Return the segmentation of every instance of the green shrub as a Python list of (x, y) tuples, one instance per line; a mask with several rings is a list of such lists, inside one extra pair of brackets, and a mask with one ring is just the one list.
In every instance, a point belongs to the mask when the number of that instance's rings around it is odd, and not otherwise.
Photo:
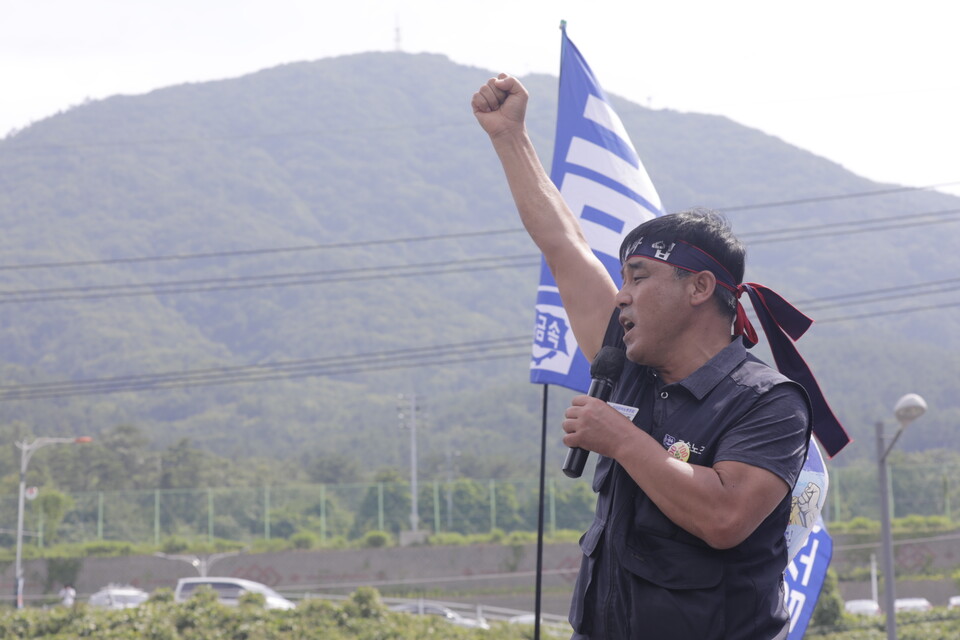
[(502, 529), (498, 528), (493, 528), (486, 536), (488, 542), (498, 544), (503, 543), (506, 538), (506, 533)]
[(440, 532), (430, 536), (428, 540), (430, 545), (439, 546), (463, 546), (468, 544), (468, 539), (464, 534), (457, 532)]
[(247, 549), (249, 545), (241, 541), (221, 538), (215, 538), (213, 541), (213, 552), (220, 553), (234, 551), (243, 551)]
[(45, 592), (55, 591), (55, 587), (70, 584), (76, 584), (77, 577), (83, 564), (82, 558), (50, 558), (46, 560), (47, 572), (44, 588)]
[(583, 531), (570, 529), (559, 529), (548, 536), (546, 536), (549, 541), (553, 543), (563, 543), (567, 542), (572, 543), (578, 543), (583, 534)]
[(836, 529), (838, 533), (878, 533), (880, 528), (877, 521), (862, 516), (851, 519), (845, 523), (830, 523), (831, 530)]
[(241, 594), (238, 602), (240, 606), (250, 607), (262, 609), (266, 609), (266, 598), (263, 593), (245, 592)]
[(165, 587), (159, 588), (152, 592), (148, 600), (153, 603), (172, 603), (174, 600), (174, 596), (173, 589)]
[(100, 540), (82, 544), (81, 548), (83, 555), (90, 557), (107, 557), (126, 556), (133, 555), (134, 551), (134, 547), (132, 543), (126, 542)]
[(280, 538), (271, 538), (269, 539), (258, 539), (253, 542), (250, 548), (253, 553), (262, 553), (283, 551), (289, 549), (290, 545), (288, 540)]
[(164, 540), (161, 545), (161, 551), (164, 553), (171, 554), (184, 553), (190, 546), (188, 542), (182, 538), (176, 537), (169, 537)]
[(895, 518), (892, 522), (893, 529), (899, 532), (903, 531), (907, 531), (911, 533), (939, 533), (953, 529), (953, 525), (951, 521), (944, 516), (938, 515), (931, 515), (927, 516), (917, 515), (910, 515), (902, 518)]
[(332, 601), (316, 597), (307, 597), (297, 605), (297, 610), (306, 617), (318, 617), (322, 616), (326, 617), (331, 616), (337, 605)]
[(327, 540), (322, 544), (323, 548), (332, 549), (345, 549), (350, 547), (351, 543), (342, 535), (327, 538)]
[(382, 602), (378, 591), (371, 587), (360, 587), (353, 593), (344, 605), (344, 609), (353, 617), (368, 618), (382, 618), (386, 611), (386, 607)]
[(293, 548), (302, 550), (315, 548), (319, 546), (320, 541), (319, 536), (312, 532), (308, 531), (300, 531), (290, 536), (289, 541)]
[(512, 531), (506, 538), (505, 543), (511, 545), (523, 545), (535, 543), (537, 539), (537, 536), (535, 532), (523, 531)]
[[(447, 640), (520, 640), (531, 638), (532, 627), (492, 622), (490, 631), (456, 627), (434, 617), (387, 612), (378, 591), (364, 586), (340, 603), (319, 598), (306, 599), (291, 611), (269, 611), (244, 600), (243, 606), (229, 607), (218, 603), (213, 589), (199, 589), (186, 603), (172, 603), (167, 589), (162, 598), (154, 598), (133, 610), (114, 611), (90, 608), (83, 605), (70, 609), (64, 607), (15, 609), (0, 607), (0, 638), (14, 640), (74, 640), (80, 638), (108, 640), (421, 640), (426, 637)], [(902, 640), (946, 640), (960, 637), (960, 611), (941, 609), (929, 612), (898, 616), (898, 637)], [(884, 637), (882, 621), (842, 619), (838, 624), (811, 626), (804, 637), (828, 640), (878, 640)], [(546, 638), (566, 637), (570, 634), (555, 635), (548, 630)]]
[(219, 596), (216, 590), (207, 584), (201, 584), (193, 590), (189, 599), (197, 601), (199, 603), (219, 603)]
[(825, 579), (810, 621), (810, 625), (819, 626), (836, 625), (844, 620), (844, 604), (838, 588), (838, 580), (837, 575), (832, 569), (828, 569)]
[(366, 548), (380, 548), (388, 546), (391, 541), (391, 537), (389, 533), (382, 531), (368, 531), (361, 540), (361, 547)]

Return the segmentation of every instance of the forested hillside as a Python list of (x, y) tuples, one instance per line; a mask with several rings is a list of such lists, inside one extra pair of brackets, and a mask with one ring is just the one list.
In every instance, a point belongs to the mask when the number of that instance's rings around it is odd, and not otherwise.
[[(493, 476), (532, 474), (539, 459), (541, 387), (529, 384), (526, 371), (540, 258), (519, 225), (498, 162), (469, 110), (470, 95), (495, 71), (460, 66), (439, 55), (372, 53), (285, 65), (232, 80), (183, 85), (79, 105), (0, 140), (0, 376), (0, 433), (5, 443), (27, 435), (107, 434), (119, 424), (134, 424), (159, 448), (183, 441), (223, 456), (308, 460), (332, 455), (362, 461), (364, 468), (405, 467), (409, 453), (409, 396), (417, 394), (420, 454), (437, 472), (456, 455), (460, 470)], [(799, 344), (839, 416), (857, 440), (835, 462), (873, 455), (873, 424), (891, 418), (893, 403), (905, 392), (921, 393), (931, 408), (899, 446), (909, 450), (960, 447), (960, 402), (953, 388), (960, 372), (960, 317), (955, 293), (960, 199), (935, 192), (874, 184), (825, 159), (720, 117), (649, 109), (613, 98), (668, 211), (701, 204), (723, 209), (749, 246), (748, 279), (773, 287), (819, 322)], [(532, 96), (529, 127), (543, 158), (551, 158), (557, 78), (535, 75), (525, 79)], [(558, 421), (569, 392), (551, 389), (552, 457), (562, 460)], [(16, 471), (13, 446), (0, 459), (0, 476)]]

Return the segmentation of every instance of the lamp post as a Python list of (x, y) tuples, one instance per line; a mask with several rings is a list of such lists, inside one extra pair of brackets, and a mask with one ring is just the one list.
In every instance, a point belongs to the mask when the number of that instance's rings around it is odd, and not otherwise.
[(896, 640), (895, 593), (895, 578), (891, 523), (890, 500), (888, 482), (887, 457), (906, 427), (926, 411), (927, 405), (921, 396), (912, 393), (901, 396), (894, 408), (894, 414), (900, 426), (889, 444), (885, 444), (883, 421), (876, 423), (878, 474), (881, 496), (881, 525), (883, 560), (884, 590), (884, 605), (888, 640)]
[(21, 451), (19, 481), (18, 515), (16, 537), (15, 578), (14, 592), (16, 609), (23, 609), (23, 586), (22, 545), (25, 498), (25, 487), (27, 466), (34, 452), (45, 446), (55, 444), (80, 444), (92, 442), (92, 437), (77, 437), (73, 438), (59, 437), (40, 437), (31, 442), (23, 441), (14, 443)]
[(231, 551), (211, 554), (202, 557), (197, 555), (179, 554), (169, 554), (162, 552), (154, 552), (155, 556), (167, 559), (184, 561), (196, 568), (200, 577), (208, 577), (209, 568), (216, 562), (224, 558), (239, 555), (244, 551)]

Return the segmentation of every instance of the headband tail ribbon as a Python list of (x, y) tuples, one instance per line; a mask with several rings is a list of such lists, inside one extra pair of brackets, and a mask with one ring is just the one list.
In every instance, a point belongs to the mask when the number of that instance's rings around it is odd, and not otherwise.
[[(830, 408), (811, 370), (797, 350), (793, 342), (799, 339), (811, 325), (813, 321), (772, 290), (756, 283), (744, 283), (738, 287), (738, 292), (747, 292), (769, 343), (771, 351), (779, 371), (805, 388), (811, 402), (814, 433), (831, 458), (850, 442), (850, 438)], [(747, 341), (756, 344), (756, 333), (746, 316), (742, 305), (738, 305), (735, 333), (742, 333)]]

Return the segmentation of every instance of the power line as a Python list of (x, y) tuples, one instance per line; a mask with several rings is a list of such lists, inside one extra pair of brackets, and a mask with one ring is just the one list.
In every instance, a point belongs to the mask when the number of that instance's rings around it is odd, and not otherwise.
[(169, 381), (158, 383), (148, 383), (108, 386), (92, 389), (68, 389), (43, 393), (19, 394), (10, 393), (0, 394), (0, 401), (45, 399), (127, 392), (168, 390), (197, 387), (217, 386), (313, 377), (349, 375), (371, 371), (381, 372), (402, 369), (456, 364), (525, 357), (529, 357), (529, 347), (525, 350), (496, 354), (486, 353), (469, 357), (456, 355), (448, 356), (431, 356), (408, 362), (366, 363), (358, 363), (348, 366), (321, 368), (306, 371), (244, 376), (224, 376), (202, 380)]
[[(163, 281), (110, 285), (89, 285), (29, 290), (14, 290), (0, 291), (0, 304), (98, 299), (152, 295), (167, 295), (273, 287), (299, 286), (368, 280), (377, 277), (409, 277), (446, 274), (465, 271), (461, 266), (470, 265), (476, 270), (531, 267), (539, 264), (540, 258), (534, 254), (501, 256), (408, 265), (379, 265), (375, 267), (277, 274)], [(748, 232), (741, 234), (741, 238), (753, 238), (751, 245), (807, 239), (815, 237), (846, 235), (959, 221), (960, 209), (949, 209), (863, 221), (835, 222), (789, 228), (772, 231)], [(522, 230), (502, 229), (498, 230), (395, 239), (385, 239), (310, 246), (309, 249), (367, 246), (400, 242), (445, 239), (517, 232)], [(225, 253), (273, 252), (285, 249), (265, 249)], [(176, 259), (184, 256), (165, 256), (130, 260)], [(102, 264), (126, 259), (95, 261), (87, 264)]]
[(268, 381), (284, 379), (354, 374), (370, 371), (381, 371), (529, 356), (530, 336), (519, 336), (422, 347), (415, 347), (363, 353), (249, 365), (110, 377), (71, 381), (44, 382), (0, 386), (0, 401), (44, 399), (134, 391), (147, 391)]
[[(742, 239), (754, 238), (750, 245), (764, 244), (808, 239), (818, 237), (827, 237), (841, 235), (848, 235), (895, 229), (957, 222), (956, 216), (960, 213), (960, 209), (945, 210), (880, 218), (845, 222), (828, 223), (769, 231), (745, 232), (738, 235)], [(933, 216), (934, 220), (920, 221), (916, 219)], [(839, 231), (829, 230), (855, 226), (857, 227)], [(763, 237), (782, 235), (785, 237)], [(947, 216), (951, 219), (941, 219)]]
[[(0, 265), (0, 271), (26, 270), (30, 269), (78, 267), (217, 258), (295, 252), (315, 251), (452, 239), (523, 233), (523, 228), (510, 228), (385, 239), (376, 239), (347, 242), (251, 249), (228, 250), (208, 252), (87, 260), (32, 263), (17, 265)], [(725, 212), (776, 207), (780, 206), (884, 195), (902, 192), (934, 189), (939, 187), (957, 185), (960, 181), (919, 187), (904, 187), (861, 192), (849, 194), (839, 194), (784, 201), (778, 201), (718, 208)], [(747, 232), (738, 235), (742, 238), (782, 233), (793, 230), (825, 228), (861, 224), (863, 220), (852, 221), (765, 232)], [(893, 221), (933, 215), (946, 215), (957, 211), (948, 211), (910, 214), (879, 219), (867, 223), (885, 220)], [(776, 239), (757, 242), (777, 242), (785, 239)]]
[[(372, 371), (388, 371), (418, 367), (436, 366), (528, 357), (530, 340), (528, 335), (510, 338), (494, 339), (434, 347), (420, 347), (362, 354), (229, 367), (134, 375), (71, 381), (33, 383), (0, 386), (0, 402), (5, 401), (47, 399), (126, 392), (170, 390), (186, 388), (229, 385), (326, 376), (347, 375)], [(895, 310), (850, 315), (817, 320), (817, 324), (823, 324), (874, 318), (887, 315), (896, 315), (960, 306), (960, 302), (906, 307)]]
[[(124, 392), (167, 390), (185, 388), (226, 385), (391, 370), (525, 357), (529, 355), (530, 339), (527, 335), (423, 347), (414, 347), (363, 353), (347, 356), (340, 355), (257, 364), (209, 368), (151, 374), (138, 374), (71, 381), (28, 383), (16, 385), (0, 385), (0, 401), (47, 399)], [(818, 320), (822, 324), (960, 306), (960, 302), (906, 307), (895, 310), (850, 315)], [(874, 296), (885, 292), (902, 291), (904, 287), (892, 287), (844, 295), (848, 298)], [(910, 289), (960, 282), (958, 278), (911, 285)], [(837, 295), (803, 301), (807, 304), (838, 299), (845, 296)]]
[[(854, 304), (867, 304), (891, 300), (897, 300), (954, 291), (960, 288), (960, 278), (946, 279), (871, 290), (853, 293), (839, 294), (809, 299), (798, 302), (795, 306), (802, 307), (806, 310), (819, 310)], [(864, 300), (855, 300), (855, 298), (873, 298)], [(920, 290), (938, 287), (929, 291)], [(908, 290), (909, 294), (905, 294)]]
[(0, 290), (0, 295), (17, 295), (38, 294), (43, 295), (81, 291), (95, 292), (100, 291), (112, 291), (135, 288), (148, 288), (154, 290), (159, 288), (199, 286), (213, 284), (231, 284), (239, 282), (249, 282), (285, 280), (320, 276), (329, 277), (334, 281), (340, 281), (340, 278), (362, 274), (375, 274), (382, 277), (384, 271), (394, 274), (397, 270), (416, 269), (423, 269), (489, 262), (511, 262), (517, 260), (529, 260), (537, 256), (531, 254), (507, 256), (491, 256), (471, 258), (459, 260), (408, 264), (380, 265), (364, 267), (303, 272), (193, 279), (110, 285), (90, 285), (29, 290)]
[(899, 187), (826, 196), (815, 196), (797, 199), (721, 207), (716, 208), (723, 212), (734, 212), (802, 204), (816, 203), (839, 200), (892, 194), (912, 191), (929, 190), (950, 186), (960, 185), (957, 181), (917, 187)]
[(868, 313), (835, 317), (817, 320), (817, 324), (823, 324), (875, 318), (890, 315), (900, 315), (919, 312), (923, 311), (938, 310), (960, 306), (960, 302), (954, 302), (940, 304), (909, 307), (905, 307), (893, 310), (879, 311)]
[[(905, 301), (912, 298), (955, 291), (960, 285), (929, 291), (916, 291), (914, 290), (956, 282), (960, 283), (960, 278), (880, 289), (829, 296), (799, 301), (792, 304), (805, 313), (813, 311), (856, 305), (869, 304), (891, 300)], [(939, 304), (902, 307), (892, 310), (884, 310), (834, 317), (825, 319), (815, 318), (816, 325), (880, 317), (890, 315), (911, 313), (960, 306), (960, 302), (948, 302)], [(757, 320), (755, 312), (751, 308), (747, 312), (753, 322)], [(853, 298), (863, 297), (867, 298), (877, 296), (872, 299), (862, 300), (854, 300)], [(895, 294), (881, 295), (886, 292), (896, 292)], [(907, 295), (904, 291), (911, 291)]]
[(167, 281), (138, 284), (98, 285), (35, 290), (20, 290), (0, 291), (0, 304), (9, 304), (74, 300), (84, 300), (192, 293), (204, 293), (216, 291), (342, 283), (387, 278), (420, 277), (431, 275), (447, 275), (455, 273), (540, 266), (541, 259), (539, 255), (528, 254), (524, 255), (484, 257), (454, 261), (419, 263), (411, 265), (379, 265), (371, 267), (298, 273)]
[(20, 265), (0, 265), (0, 271), (22, 270), (44, 268), (54, 268), (100, 266), (104, 265), (203, 259), (257, 255), (292, 252), (317, 251), (407, 243), (413, 243), (440, 240), (457, 239), (520, 233), (525, 231), (521, 228), (498, 229), (384, 239), (375, 239), (345, 242), (270, 248), (230, 250), (187, 254), (174, 254), (151, 256), (75, 261), (33, 263)]
[(102, 140), (68, 143), (21, 143), (14, 138), (9, 145), (0, 145), (0, 155), (7, 151), (18, 154), (29, 152), (52, 152), (61, 153), (66, 150), (77, 149), (111, 149), (170, 144), (217, 143), (247, 140), (270, 140), (287, 138), (326, 137), (353, 135), (359, 132), (374, 134), (394, 131), (409, 130), (420, 131), (425, 130), (434, 131), (440, 128), (465, 126), (461, 122), (447, 121), (433, 121), (420, 124), (403, 123), (341, 129), (334, 128), (293, 130), (276, 132), (263, 132), (244, 134), (239, 133), (215, 136), (188, 136), (157, 138), (145, 138), (129, 140)]
[(268, 369), (284, 369), (342, 362), (346, 358), (355, 358), (363, 360), (382, 357), (404, 357), (431, 352), (466, 349), (490, 348), (514, 343), (526, 338), (518, 336), (505, 338), (495, 338), (420, 347), (408, 347), (371, 352), (363, 352), (349, 356), (338, 355), (304, 359), (288, 360), (266, 363), (196, 369), (185, 372), (180, 371), (141, 375), (137, 374), (63, 382), (45, 382), (14, 385), (0, 385), (0, 391), (15, 389), (51, 389), (66, 385), (93, 385), (148, 380), (160, 380), (172, 378), (181, 378), (185, 375), (205, 376), (209, 374), (215, 374), (257, 371)]

